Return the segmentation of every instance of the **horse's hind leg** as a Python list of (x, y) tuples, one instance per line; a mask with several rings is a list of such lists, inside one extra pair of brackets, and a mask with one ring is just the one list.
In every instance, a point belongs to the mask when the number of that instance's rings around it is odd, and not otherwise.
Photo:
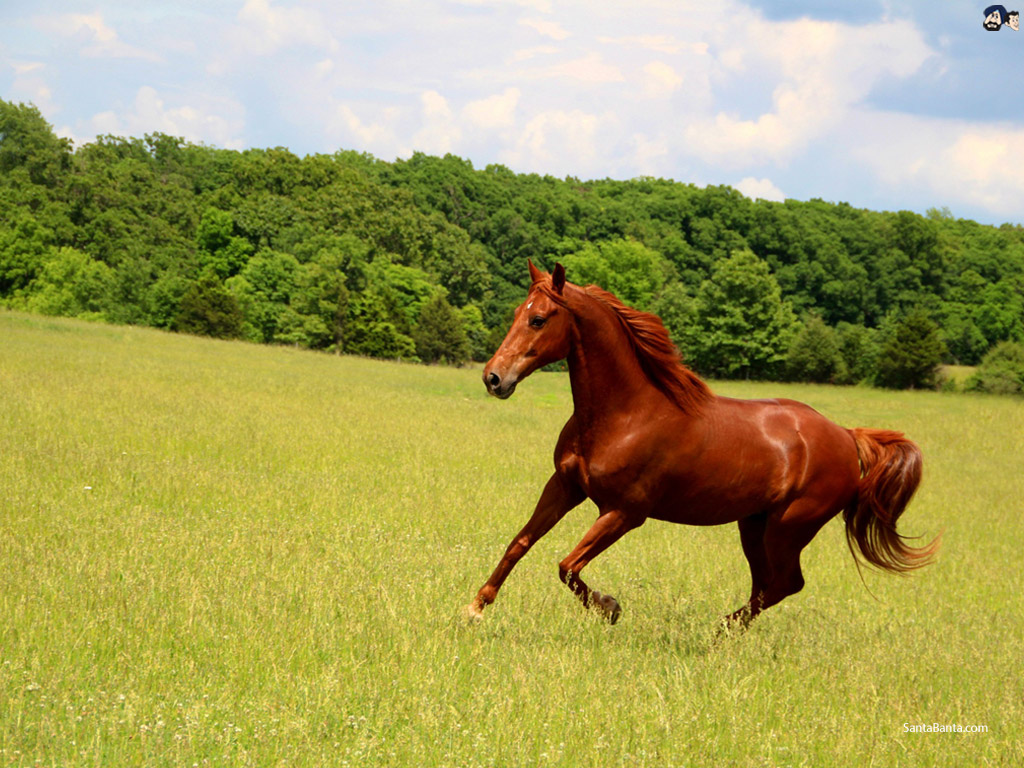
[(764, 593), (768, 583), (770, 573), (764, 543), (765, 530), (768, 518), (767, 513), (759, 513), (738, 521), (742, 547), (750, 568), (751, 578), (751, 594), (748, 602), (725, 619), (727, 624), (737, 624), (745, 627), (762, 608)]
[(791, 504), (780, 517), (769, 517), (765, 530), (764, 547), (770, 575), (759, 610), (764, 610), (799, 592), (805, 586), (800, 561), (801, 552), (820, 530), (840, 510), (809, 499), (802, 499)]
[(579, 576), (584, 567), (598, 555), (629, 531), (641, 524), (644, 519), (637, 520), (617, 511), (602, 513), (577, 546), (559, 565), (560, 578), (579, 598), (585, 607), (596, 607), (613, 625), (617, 620), (621, 610), (619, 604), (613, 597), (591, 590)]
[[(752, 594), (750, 602), (726, 618), (726, 623), (745, 626), (761, 612), (803, 589), (804, 581), (800, 561), (802, 551), (818, 532), (839, 510), (812, 499), (804, 498), (794, 502), (781, 513), (764, 516), (760, 525), (751, 517), (741, 523), (741, 538), (751, 566), (752, 580)], [(756, 544), (758, 527), (762, 532), (760, 549)]]

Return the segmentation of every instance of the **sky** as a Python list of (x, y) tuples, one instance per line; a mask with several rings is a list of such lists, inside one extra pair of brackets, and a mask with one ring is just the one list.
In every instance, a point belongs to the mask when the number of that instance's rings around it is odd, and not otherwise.
[(753, 199), (819, 199), (879, 210), (949, 209), (952, 215), (994, 224), (1024, 220), (1024, 31), (983, 29), (985, 2), (894, 0), (890, 2), (770, 1), (611, 0), (180, 0), (4, 1), (0, 4), (0, 99), (35, 104), (59, 134), (81, 145), (103, 134), (138, 137), (157, 131), (224, 148), (285, 147), (300, 155), (357, 149), (388, 161), (417, 152), (460, 155), (480, 168), (496, 162), (514, 170), (584, 179), (653, 176), (697, 184), (730, 184)]

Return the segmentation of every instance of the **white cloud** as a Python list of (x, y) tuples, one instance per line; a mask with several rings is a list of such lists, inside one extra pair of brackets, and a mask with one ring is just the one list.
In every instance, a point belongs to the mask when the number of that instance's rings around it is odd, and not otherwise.
[(526, 18), (519, 20), (518, 24), (531, 28), (539, 34), (543, 36), (551, 38), (557, 41), (562, 41), (569, 37), (569, 33), (556, 22), (544, 19)]
[(608, 125), (611, 119), (579, 110), (552, 110), (538, 114), (528, 121), (520, 133), (515, 148), (503, 152), (503, 161), (513, 167), (554, 174), (599, 175), (602, 142), (598, 133)]
[(428, 153), (442, 155), (453, 151), (462, 136), (462, 130), (456, 123), (447, 101), (441, 94), (432, 89), (421, 94), (423, 123), (421, 129), (414, 135), (414, 144), (417, 149)]
[(352, 148), (371, 152), (384, 159), (411, 154), (408, 149), (400, 146), (400, 142), (396, 128), (399, 116), (399, 110), (390, 108), (378, 111), (378, 119), (367, 122), (357, 114), (348, 103), (337, 104), (329, 123), (329, 132), (335, 134)]
[(61, 110), (54, 101), (52, 90), (46, 77), (46, 66), (41, 62), (34, 61), (30, 62), (12, 62), (11, 65), (15, 72), (15, 76), (11, 84), (9, 98), (29, 101), (39, 108), (44, 115), (52, 115), (57, 113)]
[(682, 41), (670, 35), (652, 35), (648, 34), (616, 37), (598, 36), (598, 41), (602, 43), (638, 47), (643, 49), (660, 53), (674, 55), (688, 50), (702, 55), (708, 52), (708, 43), (701, 42)]
[(643, 134), (635, 134), (630, 142), (634, 149), (633, 153), (628, 162), (634, 170), (634, 175), (665, 176), (670, 154), (668, 141), (663, 137), (651, 138)]
[(160, 56), (153, 51), (141, 47), (130, 45), (121, 40), (117, 32), (105, 22), (102, 14), (98, 12), (91, 14), (65, 14), (54, 16), (40, 16), (35, 19), (35, 26), (81, 45), (80, 51), (83, 56), (98, 58), (136, 58), (160, 62)]
[(776, 85), (772, 93), (772, 110), (750, 119), (725, 110), (692, 121), (685, 132), (691, 150), (730, 168), (769, 162), (782, 164), (840, 125), (873, 88), (888, 78), (904, 78), (918, 71), (934, 53), (911, 22), (891, 21), (857, 27), (838, 23), (803, 19), (791, 22), (766, 22), (753, 26), (737, 47), (728, 47), (718, 59), (725, 78), (756, 72), (762, 77), (777, 72)]
[(644, 66), (643, 71), (644, 75), (643, 90), (644, 94), (651, 98), (664, 98), (669, 96), (683, 84), (683, 78), (672, 66), (660, 61), (653, 61)]
[(329, 27), (319, 12), (299, 6), (275, 7), (267, 0), (247, 0), (237, 16), (241, 26), (239, 33), (243, 47), (252, 54), (268, 55), (289, 46), (307, 46), (334, 51), (339, 50), (339, 44), (329, 31)]
[(314, 70), (315, 73), (318, 77), (323, 78), (329, 76), (334, 71), (335, 67), (334, 61), (328, 58), (320, 61), (315, 65)]
[(616, 66), (605, 63), (601, 56), (596, 53), (591, 53), (583, 57), (559, 63), (551, 66), (538, 73), (542, 78), (565, 78), (581, 82), (595, 84), (621, 82), (625, 80), (621, 70)]
[(557, 54), (560, 49), (554, 46), (537, 46), (529, 48), (516, 50), (509, 59), (509, 63), (517, 63), (529, 60), (537, 57), (546, 55)]
[(74, 128), (75, 134), (110, 134), (140, 137), (148, 133), (159, 132), (184, 138), (189, 141), (208, 143), (229, 148), (242, 148), (244, 144), (241, 135), (244, 125), (243, 108), (237, 103), (219, 104), (228, 114), (216, 114), (207, 107), (187, 104), (168, 106), (157, 90), (150, 86), (142, 86), (137, 92), (131, 108), (120, 112), (109, 110), (93, 115), (83, 126)]
[(469, 123), (484, 130), (494, 130), (508, 128), (514, 124), (516, 110), (521, 94), (520, 88), (505, 88), (502, 93), (468, 103), (463, 108), (461, 112), (462, 118)]
[(782, 202), (786, 199), (784, 193), (769, 178), (763, 178), (759, 179), (752, 177), (746, 177), (731, 185), (736, 189), (746, 196), (752, 199), (762, 199), (771, 201)]
[(942, 119), (886, 113), (864, 113), (849, 128), (861, 138), (852, 158), (870, 169), (882, 184), (921, 201), (920, 207), (947, 205), (958, 205), (987, 210), (1002, 216), (1021, 217), (1020, 200), (1024, 198), (1024, 176), (1020, 172), (1021, 149), (1024, 145), (1024, 127), (1008, 124), (983, 125), (960, 120)]

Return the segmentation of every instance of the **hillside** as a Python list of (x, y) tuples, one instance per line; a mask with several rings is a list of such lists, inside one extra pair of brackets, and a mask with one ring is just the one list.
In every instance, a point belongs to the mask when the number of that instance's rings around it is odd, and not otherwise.
[[(635, 306), (660, 314), (688, 362), (702, 373), (726, 377), (890, 383), (878, 362), (911, 319), (935, 337), (927, 348), (930, 361), (974, 365), (999, 342), (1024, 340), (1024, 229), (955, 219), (946, 211), (880, 213), (822, 201), (753, 202), (729, 187), (705, 187), (663, 179), (593, 180), (517, 174), (499, 165), (478, 169), (462, 158), (421, 156), (389, 162), (353, 152), (298, 157), (284, 148), (237, 151), (191, 144), (159, 133), (139, 138), (105, 137), (76, 149), (58, 137), (35, 107), (0, 102), (0, 303), (11, 308), (395, 359), (454, 362), (487, 359), (526, 289), (528, 257), (546, 268), (561, 260), (574, 283), (598, 282)], [(822, 359), (812, 365), (793, 361), (796, 341), (809, 334)]]

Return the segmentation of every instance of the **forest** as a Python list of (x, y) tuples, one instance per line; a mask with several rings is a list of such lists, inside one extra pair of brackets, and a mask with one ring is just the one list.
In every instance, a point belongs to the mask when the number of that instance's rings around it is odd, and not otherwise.
[(35, 106), (0, 101), (0, 307), (389, 359), (454, 364), (487, 359), (499, 343), (528, 285), (527, 258), (549, 270), (558, 260), (577, 284), (598, 283), (632, 305), (660, 315), (688, 365), (708, 377), (871, 384), (896, 388), (956, 386), (941, 376), (940, 363), (978, 366), (966, 388), (1016, 394), (1024, 391), (1024, 228), (1018, 225), (989, 226), (953, 217), (948, 210), (877, 212), (819, 200), (753, 201), (728, 186), (703, 186), (658, 178), (584, 180), (517, 173), (497, 164), (478, 169), (462, 157), (417, 155), (389, 162), (353, 150), (299, 157), (285, 148), (228, 150), (157, 133), (138, 138), (105, 136), (79, 147), (58, 136)]

